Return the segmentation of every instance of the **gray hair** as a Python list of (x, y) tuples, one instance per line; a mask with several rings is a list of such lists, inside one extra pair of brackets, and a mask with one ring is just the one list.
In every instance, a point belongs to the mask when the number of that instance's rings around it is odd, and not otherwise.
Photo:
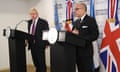
[(78, 4), (82, 5), (85, 9), (86, 13), (87, 11), (87, 5), (84, 3), (80, 1), (75, 3)]

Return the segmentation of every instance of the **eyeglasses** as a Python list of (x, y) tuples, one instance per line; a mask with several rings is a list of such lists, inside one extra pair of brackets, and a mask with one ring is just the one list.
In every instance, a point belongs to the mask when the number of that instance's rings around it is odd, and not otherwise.
[(78, 10), (83, 8), (76, 8), (73, 10), (77, 11)]

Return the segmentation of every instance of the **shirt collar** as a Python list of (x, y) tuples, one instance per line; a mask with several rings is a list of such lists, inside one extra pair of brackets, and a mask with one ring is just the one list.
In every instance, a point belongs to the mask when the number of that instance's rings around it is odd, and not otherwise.
[[(38, 16), (35, 20), (35, 22), (36, 24), (39, 18)], [(32, 21), (33, 23), (33, 20)]]
[(81, 17), (81, 21), (83, 21), (84, 17), (85, 19), (86, 14), (85, 14)]

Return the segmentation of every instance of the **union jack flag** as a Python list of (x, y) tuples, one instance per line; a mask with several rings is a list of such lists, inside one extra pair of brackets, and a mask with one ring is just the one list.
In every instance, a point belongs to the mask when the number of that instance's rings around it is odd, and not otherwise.
[(75, 0), (66, 0), (66, 19), (65, 28), (67, 31), (71, 31), (72, 29), (73, 16), (73, 1)]
[(120, 61), (119, 63), (120, 59), (120, 31), (118, 17), (118, 5), (119, 1), (118, 3), (119, 0), (108, 0), (108, 20), (107, 18), (106, 23), (104, 29), (103, 38), (100, 51), (100, 55), (102, 60), (102, 62), (104, 65), (105, 71), (108, 72), (120, 72)]

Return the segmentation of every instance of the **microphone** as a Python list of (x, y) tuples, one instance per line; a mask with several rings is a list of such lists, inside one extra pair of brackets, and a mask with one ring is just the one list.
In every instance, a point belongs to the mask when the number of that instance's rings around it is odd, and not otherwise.
[(22, 20), (20, 21), (16, 24), (15, 29), (16, 30), (19, 25), (23, 22), (27, 22), (28, 24), (28, 20)]

